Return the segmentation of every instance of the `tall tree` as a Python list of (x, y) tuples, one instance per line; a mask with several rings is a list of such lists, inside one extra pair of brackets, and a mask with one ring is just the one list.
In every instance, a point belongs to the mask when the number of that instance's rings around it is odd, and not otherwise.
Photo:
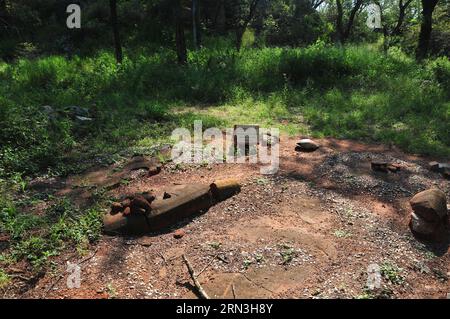
[(225, 33), (226, 25), (226, 17), (225, 0), (218, 0), (214, 19), (214, 26), (219, 32), (219, 33), (223, 34)]
[(339, 42), (343, 44), (347, 41), (351, 33), (352, 28), (354, 23), (354, 21), (358, 12), (362, 7), (364, 3), (364, 0), (357, 0), (353, 1), (348, 17), (347, 23), (344, 23), (344, 11), (343, 4), (341, 0), (336, 0), (337, 13), (336, 22), (336, 27), (338, 35)]
[(242, 43), (242, 38), (249, 24), (253, 18), (255, 16), (257, 7), (260, 0), (250, 0), (248, 13), (242, 17), (241, 21), (238, 22), (238, 25), (236, 29), (236, 48), (238, 51), (241, 49)]
[(416, 56), (419, 60), (423, 59), (427, 56), (429, 49), (430, 41), (432, 30), (432, 25), (433, 21), (432, 18), (434, 10), (439, 0), (421, 0), (422, 6), (422, 18), (419, 37), (418, 48), (417, 46)]
[(384, 36), (383, 46), (386, 53), (389, 48), (393, 36), (400, 36), (403, 30), (402, 30), (406, 15), (407, 10), (413, 0), (401, 0), (397, 1), (373, 1), (379, 7), (381, 16), (383, 36)]
[(116, 0), (110, 0), (109, 2), (110, 6), (111, 24), (113, 32), (114, 41), (115, 53), (117, 63), (122, 63), (123, 56), (122, 52), (122, 48), (120, 38), (117, 15), (117, 4)]
[(192, 0), (192, 18), (193, 34), (193, 38), (194, 46), (196, 49), (200, 47), (201, 43), (201, 36), (199, 31), (200, 23), (200, 21), (199, 0)]
[(399, 0), (399, 12), (397, 22), (392, 32), (393, 35), (401, 35), (402, 31), (402, 29), (406, 14), (406, 11), (409, 6), (412, 2), (414, 0)]
[(182, 65), (187, 64), (187, 52), (183, 21), (182, 14), (181, 0), (173, 0), (173, 7), (175, 26), (175, 36), (176, 48), (178, 63)]

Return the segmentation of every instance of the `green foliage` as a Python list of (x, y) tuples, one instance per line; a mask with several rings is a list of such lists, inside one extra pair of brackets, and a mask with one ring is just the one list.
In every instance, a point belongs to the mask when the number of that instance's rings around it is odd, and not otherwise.
[(4, 270), (0, 268), (0, 289), (2, 289), (8, 285), (10, 281), (10, 277), (8, 275)]
[[(192, 120), (199, 117), (198, 112), (173, 112), (189, 105), (215, 105), (224, 112), (232, 114), (225, 119), (218, 113), (200, 115), (206, 126), (221, 126), (234, 120), (253, 119), (269, 125), (279, 126), (291, 133), (304, 132), (307, 124), (313, 135), (342, 137), (392, 142), (411, 152), (442, 156), (449, 156), (449, 136), (447, 127), (449, 112), (449, 60), (441, 57), (422, 66), (393, 46), (385, 56), (373, 48), (359, 46), (331, 47), (320, 41), (304, 49), (275, 48), (248, 48), (238, 53), (226, 42), (219, 42), (214, 46), (190, 52), (188, 66), (180, 67), (173, 63), (174, 53), (163, 48), (153, 52), (136, 52), (125, 58), (121, 65), (116, 65), (113, 54), (102, 52), (93, 57), (66, 59), (54, 56), (32, 60), (21, 59), (14, 63), (0, 65), (0, 176), (25, 175), (46, 171), (52, 174), (65, 174), (86, 168), (80, 162), (88, 163), (95, 158), (107, 158), (116, 153), (164, 140), (174, 127), (192, 125)], [(88, 110), (93, 121), (81, 124), (71, 111), (69, 105), (77, 105)], [(44, 105), (51, 105), (51, 111), (45, 110)]]
[(385, 262), (381, 265), (380, 269), (381, 275), (386, 279), (393, 284), (399, 285), (403, 284), (405, 279), (404, 278), (401, 274), (404, 271), (396, 265), (390, 262)]
[(0, 216), (0, 233), (8, 234), (11, 239), (10, 259), (14, 261), (25, 259), (38, 271), (46, 267), (50, 257), (58, 255), (61, 250), (68, 247), (75, 247), (78, 251), (82, 252), (87, 249), (89, 244), (95, 242), (99, 237), (101, 233), (102, 223), (102, 213), (95, 207), (89, 209), (83, 213), (75, 208), (67, 199), (57, 199), (47, 210), (45, 215), (35, 215), (30, 212), (22, 212), (19, 207), (18, 209), (11, 200), (2, 195), (0, 198), (0, 203), (2, 208)]

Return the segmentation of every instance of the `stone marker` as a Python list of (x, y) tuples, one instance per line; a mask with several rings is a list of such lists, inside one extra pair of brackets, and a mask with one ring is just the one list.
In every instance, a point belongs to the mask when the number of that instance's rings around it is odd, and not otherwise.
[(444, 163), (440, 163), (436, 161), (433, 161), (428, 163), (428, 166), (430, 170), (436, 172), (441, 173), (444, 178), (449, 179), (450, 177), (450, 164)]
[(310, 139), (301, 139), (297, 144), (295, 148), (295, 151), (302, 152), (313, 152), (319, 148), (320, 146), (320, 145)]
[(429, 169), (432, 171), (438, 172), (439, 170), (439, 163), (435, 161), (431, 161), (433, 162), (429, 162), (428, 165)]
[(371, 164), (371, 169), (374, 171), (383, 172), (387, 173), (388, 171), (388, 162), (380, 161), (372, 161)]
[(374, 160), (372, 161), (371, 162), (371, 169), (374, 171), (382, 172), (386, 173), (389, 171), (395, 173), (401, 170), (401, 165), (395, 163), (391, 163), (384, 161), (378, 161)]
[(416, 233), (426, 236), (432, 236), (437, 229), (438, 225), (437, 224), (432, 222), (428, 222), (413, 212), (411, 215), (411, 219), (410, 226), (412, 230)]
[(411, 215), (410, 227), (413, 232), (428, 239), (438, 239), (448, 222), (448, 213), (445, 194), (441, 191), (437, 189), (429, 189), (417, 194), (409, 201), (413, 211)]
[(410, 200), (410, 204), (415, 213), (424, 219), (428, 221), (433, 222), (439, 221), (447, 217), (446, 195), (441, 191), (437, 189), (430, 189), (421, 192), (417, 194)]
[(116, 206), (115, 204), (110, 213), (104, 216), (103, 222), (105, 232), (109, 233), (132, 234), (136, 235), (150, 232), (159, 231), (195, 214), (205, 212), (213, 205), (234, 195), (240, 191), (240, 186), (238, 182), (234, 180), (224, 180), (215, 182), (210, 185), (200, 184), (177, 185), (172, 189), (165, 192), (171, 196), (147, 202), (143, 196), (138, 194), (133, 199), (127, 198), (130, 202), (122, 202), (122, 207), (125, 207), (124, 211), (117, 213), (112, 213)]

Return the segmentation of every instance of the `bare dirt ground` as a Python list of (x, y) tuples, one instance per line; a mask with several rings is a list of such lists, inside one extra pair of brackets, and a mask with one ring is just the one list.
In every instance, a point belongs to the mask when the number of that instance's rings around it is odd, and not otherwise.
[[(114, 195), (153, 189), (160, 192), (175, 183), (210, 182), (223, 178), (238, 178), (242, 185), (241, 193), (213, 207), (206, 213), (184, 221), (165, 232), (138, 237), (103, 236), (84, 259), (68, 254), (55, 258), (56, 269), (40, 278), (26, 292), (10, 291), (6, 297), (43, 298), (198, 298), (181, 255), (186, 255), (199, 275), (198, 279), (210, 296), (217, 298), (346, 298), (369, 297), (408, 298), (445, 298), (450, 291), (449, 239), (439, 244), (430, 244), (414, 238), (408, 227), (410, 211), (408, 199), (417, 192), (432, 187), (440, 188), (449, 196), (450, 184), (442, 176), (427, 169), (428, 159), (412, 156), (382, 145), (371, 145), (345, 140), (327, 139), (317, 140), (322, 146), (318, 151), (306, 154), (293, 151), (298, 138), (281, 137), (280, 169), (276, 175), (260, 176), (258, 164), (221, 164), (178, 166), (171, 163), (164, 165), (160, 173), (150, 177), (138, 176), (129, 183), (109, 191)], [(370, 264), (376, 264), (385, 269), (381, 288), (371, 292), (364, 289), (368, 278), (367, 269)], [(81, 267), (81, 288), (68, 290), (66, 283), (66, 261), (78, 263)], [(382, 159), (396, 162), (402, 166), (399, 173), (375, 173), (370, 168), (370, 159)], [(175, 239), (172, 232), (181, 228), (186, 234), (180, 239)], [(386, 270), (390, 264), (400, 268), (393, 271)]]

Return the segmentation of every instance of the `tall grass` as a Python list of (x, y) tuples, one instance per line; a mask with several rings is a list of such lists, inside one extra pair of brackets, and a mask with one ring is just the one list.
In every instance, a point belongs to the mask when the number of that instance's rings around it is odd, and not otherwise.
[[(192, 115), (171, 112), (172, 108), (196, 105), (211, 106), (224, 112), (234, 112), (236, 121), (248, 112), (256, 119), (274, 124), (301, 116), (303, 125), (299, 121), (298, 132), (307, 129), (313, 135), (345, 137), (394, 143), (411, 152), (445, 157), (450, 155), (449, 117), (450, 113), (450, 61), (445, 57), (420, 65), (394, 47), (386, 55), (367, 47), (351, 46), (340, 48), (318, 43), (305, 49), (275, 48), (246, 49), (238, 54), (232, 47), (221, 45), (190, 52), (188, 66), (176, 66), (173, 51), (164, 49), (152, 52), (136, 52), (126, 58), (121, 65), (117, 65), (111, 52), (102, 52), (93, 57), (66, 59), (58, 55), (32, 60), (19, 60), (12, 64), (0, 64), (0, 175), (8, 175), (14, 172), (35, 173), (51, 168), (60, 173), (72, 161), (118, 151), (129, 146), (142, 145), (142, 141), (154, 141), (168, 134), (171, 128), (186, 122)], [(69, 104), (88, 108), (95, 119), (91, 124), (80, 125), (64, 110)], [(43, 105), (50, 105), (59, 113), (56, 121), (44, 112)], [(227, 119), (205, 117), (211, 126), (225, 124)], [(296, 124), (288, 127), (294, 134)]]

